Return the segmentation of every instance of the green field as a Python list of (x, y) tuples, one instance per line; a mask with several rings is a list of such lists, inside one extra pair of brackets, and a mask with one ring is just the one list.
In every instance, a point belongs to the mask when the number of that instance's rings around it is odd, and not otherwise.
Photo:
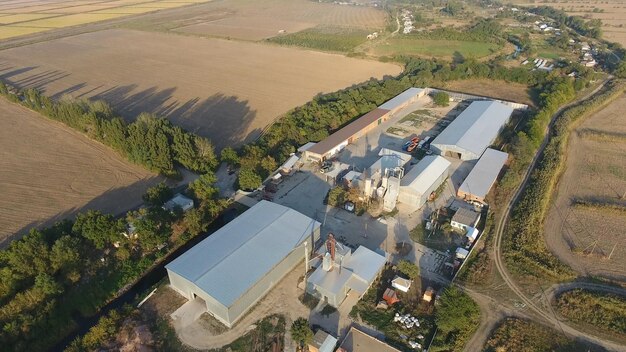
[(360, 29), (320, 26), (294, 33), (270, 38), (267, 41), (283, 45), (304, 47), (305, 48), (336, 52), (350, 52), (367, 40), (367, 36), (370, 32)]
[(405, 38), (392, 38), (376, 46), (373, 50), (374, 54), (378, 56), (408, 55), (415, 56), (440, 57), (452, 57), (456, 52), (467, 58), (477, 58), (487, 56), (501, 49), (498, 45), (493, 43), (449, 40), (436, 40)]

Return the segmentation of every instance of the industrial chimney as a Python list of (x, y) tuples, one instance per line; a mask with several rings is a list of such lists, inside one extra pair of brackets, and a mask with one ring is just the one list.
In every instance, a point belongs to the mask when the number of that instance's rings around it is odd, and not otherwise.
[(335, 259), (336, 239), (335, 239), (333, 234), (331, 233), (329, 233), (326, 241), (326, 245), (327, 253), (330, 253), (332, 262), (334, 263)]

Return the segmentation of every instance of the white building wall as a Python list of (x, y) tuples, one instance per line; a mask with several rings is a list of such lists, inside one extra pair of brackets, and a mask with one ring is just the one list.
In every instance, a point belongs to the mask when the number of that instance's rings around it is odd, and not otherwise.
[(400, 192), (398, 197), (398, 201), (410, 207), (413, 211), (418, 209), (422, 207), (428, 200), (430, 194), (438, 188), (446, 179), (448, 177), (449, 171), (447, 168), (446, 171), (439, 176), (433, 184), (428, 188), (426, 192), (422, 194), (409, 187), (401, 187)]

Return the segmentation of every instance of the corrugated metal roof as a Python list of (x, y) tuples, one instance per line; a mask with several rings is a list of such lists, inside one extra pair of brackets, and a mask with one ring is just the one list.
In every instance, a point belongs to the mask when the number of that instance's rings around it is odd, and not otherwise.
[(421, 88), (415, 88), (413, 87), (406, 90), (395, 97), (391, 99), (385, 103), (379, 106), (380, 109), (392, 110), (405, 103), (409, 100), (413, 98), (422, 93), (425, 90)]
[(508, 158), (508, 154), (488, 147), (469, 174), (463, 182), (459, 189), (459, 191), (473, 195), (481, 198), (485, 198), (499, 174), (501, 170)]
[(344, 127), (308, 149), (309, 152), (321, 155), (324, 155), (337, 146), (346, 141), (351, 137), (383, 116), (388, 113), (388, 110), (380, 109), (377, 108), (362, 116), (348, 125)]
[(168, 264), (166, 268), (189, 280), (225, 306), (230, 306), (244, 293), (305, 240), (320, 223), (296, 211), (281, 205), (266, 201), (263, 200)]
[(407, 187), (423, 195), (437, 180), (441, 175), (447, 171), (451, 164), (448, 160), (440, 156), (430, 155), (431, 156), (426, 156), (407, 173), (401, 180), (401, 187)]
[(475, 225), (477, 221), (480, 216), (480, 213), (474, 211), (466, 208), (459, 208), (456, 212), (452, 218), (452, 221), (458, 223), (469, 226)]
[(283, 169), (291, 169), (296, 163), (300, 158), (296, 155), (292, 155), (281, 167)]
[(390, 346), (372, 336), (365, 333), (352, 326), (340, 346), (343, 349), (348, 352), (400, 352), (400, 350)]
[(441, 149), (447, 145), (454, 145), (480, 156), (487, 147), (494, 141), (502, 127), (507, 123), (514, 109), (501, 103), (494, 101), (474, 101), (454, 120), (450, 124), (446, 129), (433, 140), (431, 144)]
[(387, 169), (393, 169), (397, 167), (403, 167), (411, 160), (412, 156), (408, 154), (384, 148), (383, 147), (379, 153), (380, 158), (370, 166), (369, 170), (371, 175), (379, 170), (383, 173)]
[(352, 254), (348, 260), (344, 265), (347, 269), (351, 270), (356, 276), (369, 284), (371, 284), (375, 278), (378, 272), (386, 262), (386, 257), (363, 246), (359, 246)]

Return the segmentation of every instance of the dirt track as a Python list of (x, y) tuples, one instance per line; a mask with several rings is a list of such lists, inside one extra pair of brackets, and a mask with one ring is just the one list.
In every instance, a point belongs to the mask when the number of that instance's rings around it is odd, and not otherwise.
[(55, 122), (46, 119), (31, 111), (0, 98), (0, 194), (0, 247), (7, 244), (7, 239), (17, 232), (23, 232), (35, 226), (49, 224), (55, 221), (72, 216), (80, 209), (98, 209), (103, 211), (117, 213), (137, 205), (141, 200), (141, 196), (149, 186), (156, 183), (158, 178), (141, 168), (124, 161), (108, 148)]
[(571, 207), (572, 198), (587, 198), (618, 202), (626, 192), (626, 143), (610, 141), (599, 141), (580, 136), (577, 132), (586, 129), (591, 129), (626, 134), (626, 119), (623, 112), (626, 107), (626, 94), (604, 109), (586, 119), (570, 136), (568, 145), (566, 170), (561, 177), (556, 194), (547, 217), (545, 228), (547, 245), (561, 260), (583, 275), (599, 275), (626, 281), (626, 250), (623, 246), (624, 240), (623, 229), (626, 225), (626, 220), (623, 216), (604, 211), (575, 209)]
[(106, 30), (7, 50), (0, 52), (0, 77), (20, 86), (43, 88), (48, 95), (58, 97), (66, 93), (76, 97), (93, 97), (110, 101), (124, 116), (133, 117), (146, 110), (166, 116), (187, 129), (212, 139), (220, 147), (254, 138), (279, 115), (308, 101), (318, 93), (338, 90), (373, 77), (398, 74), (401, 69), (398, 65), (348, 58), (344, 56), (243, 42), (200, 38), (126, 30)]

